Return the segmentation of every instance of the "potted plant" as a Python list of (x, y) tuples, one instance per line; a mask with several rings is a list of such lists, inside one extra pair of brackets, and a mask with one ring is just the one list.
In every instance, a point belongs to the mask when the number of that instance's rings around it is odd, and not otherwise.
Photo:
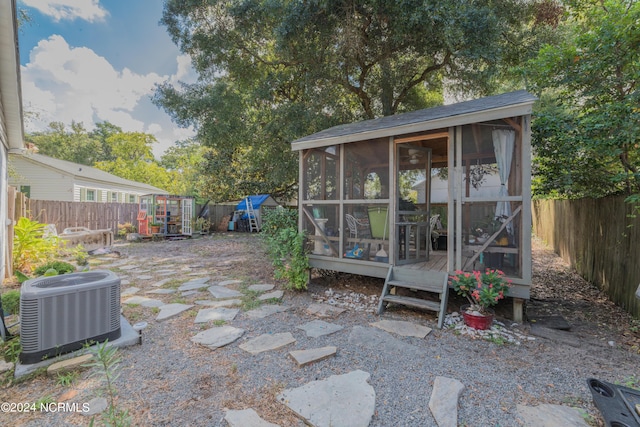
[(477, 271), (469, 272), (465, 272), (457, 270), (454, 275), (450, 276), (449, 283), (459, 295), (463, 296), (468, 300), (469, 304), (461, 307), (461, 311), (466, 325), (478, 329), (487, 329), (492, 325), (494, 313), (491, 308), (506, 296), (511, 285), (511, 281), (505, 277), (503, 272), (499, 270), (489, 269), (484, 272)]
[(151, 231), (152, 234), (156, 234), (160, 233), (160, 230), (163, 225), (164, 224), (156, 222), (152, 222), (149, 224)]

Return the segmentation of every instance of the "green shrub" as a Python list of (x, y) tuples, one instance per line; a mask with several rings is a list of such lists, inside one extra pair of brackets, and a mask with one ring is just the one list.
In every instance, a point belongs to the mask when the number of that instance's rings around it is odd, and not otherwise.
[(2, 306), (3, 310), (9, 314), (18, 314), (19, 312), (20, 294), (19, 290), (11, 290), (2, 294), (1, 297)]
[(51, 271), (47, 274), (47, 271), (52, 269), (56, 271), (58, 275), (74, 272), (75, 270), (74, 266), (66, 262), (60, 261), (55, 261), (44, 264), (38, 267), (34, 270), (34, 274), (37, 276), (47, 275), (51, 275)]
[(127, 222), (127, 223), (117, 225), (118, 230), (117, 232), (117, 236), (121, 237), (125, 237), (127, 234), (131, 233), (135, 233), (137, 230), (136, 226), (131, 223)]
[(22, 216), (16, 224), (14, 228), (14, 233), (13, 264), (14, 270), (27, 273), (31, 271), (33, 266), (46, 262), (54, 257), (58, 254), (60, 247), (60, 239), (56, 236), (49, 236), (45, 237), (44, 233), (46, 225)]
[(266, 244), (268, 252), (274, 265), (276, 279), (285, 279), (290, 289), (303, 290), (307, 288), (309, 267), (308, 257), (304, 247), (305, 237), (303, 233), (299, 233), (297, 227), (297, 211), (282, 209), (275, 209), (264, 212), (261, 236)]

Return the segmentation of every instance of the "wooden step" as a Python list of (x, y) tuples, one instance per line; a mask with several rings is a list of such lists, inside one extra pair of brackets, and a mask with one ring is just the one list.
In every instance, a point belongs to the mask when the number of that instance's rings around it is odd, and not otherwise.
[(442, 283), (425, 283), (411, 282), (399, 280), (390, 280), (388, 286), (405, 288), (437, 293), (439, 294), (443, 292), (443, 287)]
[[(447, 282), (448, 278), (446, 272), (434, 271), (423, 271), (391, 266), (387, 275), (378, 306), (378, 314), (380, 315), (384, 312), (386, 303), (410, 306), (416, 308), (429, 310), (438, 312), (438, 327), (442, 329), (448, 298), (448, 286)], [(391, 294), (391, 289), (399, 287), (429, 292), (437, 295), (439, 302), (413, 297), (395, 295)]]
[(411, 297), (392, 295), (386, 295), (383, 299), (384, 302), (410, 306), (417, 308), (431, 310), (439, 313), (441, 306), (440, 302), (433, 301)]

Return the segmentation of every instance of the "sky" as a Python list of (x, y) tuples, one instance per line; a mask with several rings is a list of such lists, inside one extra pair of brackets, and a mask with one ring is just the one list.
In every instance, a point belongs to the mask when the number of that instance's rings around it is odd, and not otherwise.
[(169, 82), (195, 83), (197, 77), (188, 56), (182, 55), (160, 22), (164, 2), (160, 0), (18, 0), (18, 8), (26, 11), (31, 20), (21, 26), (19, 36), (23, 105), (25, 112), (25, 132), (44, 131), (50, 122), (55, 121), (70, 125), (72, 121), (82, 122), (87, 130), (93, 130), (96, 123), (107, 121), (122, 128), (126, 132), (143, 132), (154, 135), (158, 141), (153, 148), (157, 158), (176, 141), (186, 139), (194, 135), (193, 129), (183, 129), (174, 124), (166, 113), (151, 102), (155, 84)]

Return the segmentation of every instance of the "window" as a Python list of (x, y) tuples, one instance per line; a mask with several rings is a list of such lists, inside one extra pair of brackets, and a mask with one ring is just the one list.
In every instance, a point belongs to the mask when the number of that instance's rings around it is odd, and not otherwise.
[(116, 192), (112, 192), (111, 195), (111, 202), (118, 202), (118, 193)]
[(86, 192), (86, 201), (96, 201), (96, 190), (87, 189)]
[(25, 194), (26, 197), (28, 198), (32, 197), (30, 195), (30, 186), (25, 185), (21, 185), (19, 188), (19, 192)]
[(136, 196), (134, 195), (129, 195), (129, 203), (136, 203)]

